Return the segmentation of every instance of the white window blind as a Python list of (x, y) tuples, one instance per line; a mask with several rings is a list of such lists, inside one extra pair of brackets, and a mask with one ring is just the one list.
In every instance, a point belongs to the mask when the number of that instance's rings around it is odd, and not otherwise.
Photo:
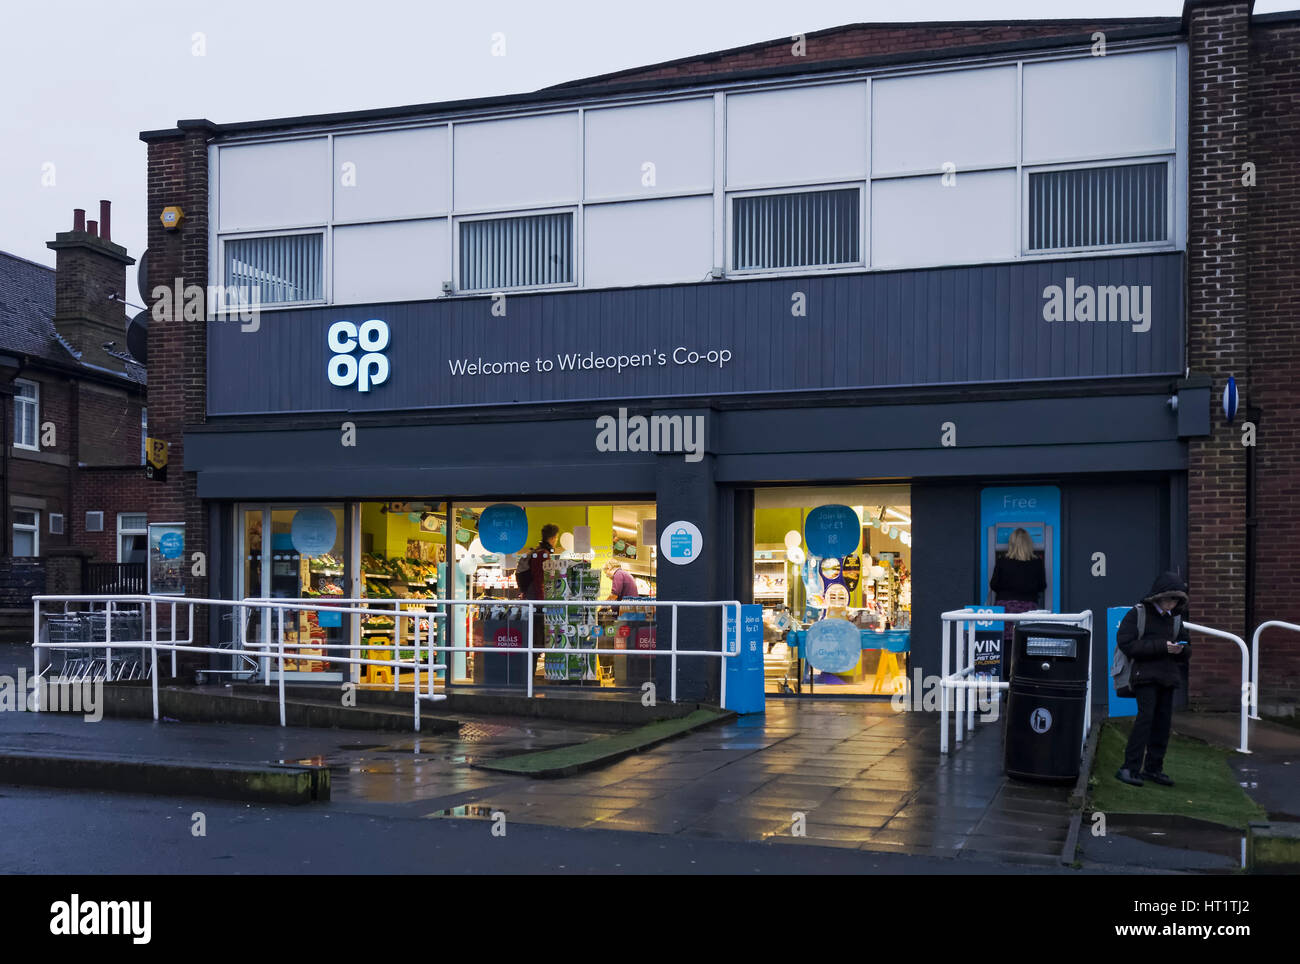
[[(316, 301), (323, 299), (323, 236), (319, 234), (297, 234), (271, 237), (227, 240), (225, 244), (225, 287), (247, 288), (247, 293), (240, 292), (240, 302), (255, 297), (260, 304), (290, 303)], [(227, 304), (234, 300), (227, 296)]]
[(468, 291), (573, 283), (573, 215), (569, 212), (460, 222), (460, 289)]
[(1168, 240), (1167, 163), (1159, 162), (1033, 173), (1029, 177), (1030, 251), (1069, 248), (1119, 246)]
[(733, 265), (736, 270), (769, 269), (854, 263), (860, 260), (860, 209), (858, 188), (737, 197), (733, 199)]

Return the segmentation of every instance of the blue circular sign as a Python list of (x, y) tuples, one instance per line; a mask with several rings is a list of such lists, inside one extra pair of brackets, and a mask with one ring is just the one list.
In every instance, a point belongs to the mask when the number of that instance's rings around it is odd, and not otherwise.
[(306, 556), (316, 556), (329, 553), (334, 548), (337, 532), (337, 523), (332, 511), (321, 507), (308, 507), (296, 511), (291, 523), (291, 539), (293, 547), (299, 554)]
[(158, 548), (161, 557), (165, 559), (174, 559), (180, 557), (183, 547), (183, 539), (181, 535), (173, 532), (161, 535), (158, 542)]
[(840, 558), (857, 551), (861, 536), (861, 524), (856, 513), (851, 507), (833, 504), (816, 507), (808, 515), (804, 524), (804, 538), (810, 554), (819, 557), (835, 557)]
[(856, 668), (861, 657), (861, 639), (860, 630), (847, 620), (836, 618), (827, 618), (814, 623), (806, 632), (806, 659), (819, 671), (835, 673), (847, 673)]
[(526, 547), (528, 532), (528, 523), (525, 510), (519, 505), (500, 503), (485, 507), (478, 520), (478, 537), (482, 546), (490, 553), (510, 554), (519, 552)]

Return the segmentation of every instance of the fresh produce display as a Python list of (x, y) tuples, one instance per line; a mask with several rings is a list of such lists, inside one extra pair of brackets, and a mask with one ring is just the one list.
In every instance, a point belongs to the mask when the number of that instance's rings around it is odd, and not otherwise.
[(322, 573), (341, 574), (343, 567), (343, 559), (327, 554), (309, 557), (309, 568), (312, 573)]

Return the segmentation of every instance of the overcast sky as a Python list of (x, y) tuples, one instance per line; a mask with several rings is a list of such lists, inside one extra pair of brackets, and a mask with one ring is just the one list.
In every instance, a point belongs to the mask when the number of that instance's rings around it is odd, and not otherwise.
[[(1041, 18), (1179, 16), (1183, 0), (726, 0), (587, 0), (443, 2), (430, 0), (42, 0), (32, 3), (3, 0), (0, 37), (0, 249), (52, 266), (55, 254), (44, 243), (71, 226), (73, 208), (82, 207), (95, 219), (100, 197), (113, 200), (113, 239), (138, 257), (146, 239), (146, 152), (138, 132), (173, 126), (178, 119), (203, 117), (224, 122), (391, 106), (529, 91), (571, 79), (855, 22)], [(1300, 0), (1257, 0), (1256, 13), (1300, 8)], [(492, 34), (506, 35), (506, 57), (492, 57)], [(203, 56), (195, 56), (195, 34), (202, 34)]]

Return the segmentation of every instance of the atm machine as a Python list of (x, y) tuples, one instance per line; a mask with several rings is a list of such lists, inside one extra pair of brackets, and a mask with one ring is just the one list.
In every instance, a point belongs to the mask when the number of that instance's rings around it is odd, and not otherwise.
[(987, 487), (980, 492), (980, 581), (975, 598), (992, 603), (992, 594), (988, 587), (989, 578), (998, 559), (1006, 554), (1010, 535), (1017, 528), (1024, 528), (1031, 538), (1035, 554), (1044, 561), (1047, 589), (1041, 602), (1042, 608), (1060, 612), (1060, 489), (1053, 486)]
[[(991, 575), (998, 560), (1007, 555), (1010, 537), (1016, 528), (1024, 528), (1032, 541), (1035, 557), (1044, 561), (1047, 589), (1044, 594), (1049, 600), (1039, 599), (1040, 605), (1055, 609), (1049, 603), (1056, 583), (1053, 567), (1053, 546), (1054, 526), (1041, 520), (1033, 521), (1027, 519), (1019, 521), (998, 521), (986, 527), (986, 546), (985, 559), (986, 573)], [(993, 591), (988, 589), (986, 577), (984, 584), (987, 604), (994, 604)]]

